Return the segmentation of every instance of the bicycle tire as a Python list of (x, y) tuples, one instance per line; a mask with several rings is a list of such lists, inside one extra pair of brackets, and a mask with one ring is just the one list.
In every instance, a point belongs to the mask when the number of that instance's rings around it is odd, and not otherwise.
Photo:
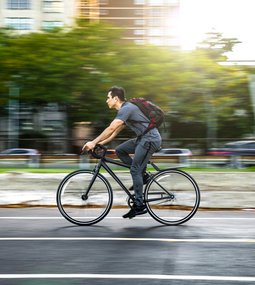
[(113, 193), (110, 184), (106, 178), (102, 175), (99, 172), (92, 184), (87, 197), (85, 197), (86, 190), (88, 189), (91, 182), (94, 176), (94, 172), (89, 170), (78, 170), (69, 174), (63, 179), (58, 188), (56, 197), (57, 201), (57, 205), (60, 212), (64, 218), (73, 223), (82, 226), (86, 226), (98, 223), (100, 221), (107, 215), (111, 208), (113, 200)]
[(195, 180), (190, 175), (183, 171), (175, 169), (167, 169), (158, 172), (152, 177), (146, 186), (144, 195), (147, 208), (150, 215), (159, 222), (166, 225), (178, 225), (186, 222), (193, 217), (199, 207), (200, 199), (200, 190)]

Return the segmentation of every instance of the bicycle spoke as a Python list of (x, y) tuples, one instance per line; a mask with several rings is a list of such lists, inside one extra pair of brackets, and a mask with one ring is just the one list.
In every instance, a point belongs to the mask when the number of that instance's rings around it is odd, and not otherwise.
[(60, 211), (63, 216), (68, 220), (73, 223), (80, 225), (89, 225), (97, 223), (105, 217), (109, 211), (111, 207), (112, 203), (112, 191), (108, 181), (100, 174), (95, 177), (93, 172), (84, 170), (80, 170), (70, 174), (66, 177), (60, 185), (57, 194), (57, 203)]
[(177, 225), (185, 222), (188, 220), (194, 215), (198, 208), (200, 199), (200, 195), (198, 187), (196, 183), (193, 178), (186, 173), (182, 171), (178, 170), (164, 170), (156, 174), (151, 180), (147, 186), (145, 190), (145, 202), (147, 206), (149, 212), (153, 218), (160, 222), (164, 224), (171, 225)]

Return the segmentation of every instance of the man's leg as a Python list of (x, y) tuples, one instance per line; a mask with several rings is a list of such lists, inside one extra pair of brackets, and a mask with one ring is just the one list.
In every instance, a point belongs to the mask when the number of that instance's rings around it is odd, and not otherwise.
[(133, 181), (133, 185), (135, 193), (135, 203), (138, 207), (139, 206), (143, 205), (143, 176), (148, 162), (154, 152), (158, 149), (157, 144), (155, 146), (155, 143), (142, 140), (138, 143), (138, 144), (136, 148), (134, 156), (130, 171), (132, 176)]
[(140, 141), (139, 141), (136, 147), (130, 171), (132, 176), (133, 181), (133, 185), (135, 193), (135, 203), (134, 208), (130, 210), (127, 214), (122, 217), (126, 218), (131, 218), (137, 215), (145, 213), (145, 207), (143, 201), (143, 177), (144, 169), (146, 169), (147, 164), (152, 155), (160, 146), (160, 142), (150, 142), (142, 140)]
[(123, 143), (118, 146), (117, 146), (115, 150), (118, 157), (122, 162), (130, 166), (131, 166), (133, 159), (129, 155), (135, 153), (136, 143), (136, 139), (132, 139)]
[[(130, 154), (134, 154), (136, 149), (137, 143), (137, 139), (131, 139), (117, 146), (115, 150), (118, 157), (121, 161), (130, 166), (132, 165), (133, 160), (130, 156)], [(148, 177), (147, 175), (143, 175), (143, 184), (146, 184)], [(128, 189), (130, 190), (134, 190), (134, 186), (133, 185)], [(146, 170), (146, 165), (142, 173), (144, 174)]]

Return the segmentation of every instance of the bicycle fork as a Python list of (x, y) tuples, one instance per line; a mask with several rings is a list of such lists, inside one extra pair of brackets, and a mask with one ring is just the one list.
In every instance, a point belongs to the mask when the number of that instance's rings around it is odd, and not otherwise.
[(88, 199), (88, 195), (90, 190), (94, 183), (98, 175), (99, 171), (101, 167), (101, 164), (98, 165), (97, 164), (92, 172), (94, 173), (94, 174), (87, 188), (86, 190), (85, 188), (85, 193), (81, 195), (82, 200), (85, 201)]

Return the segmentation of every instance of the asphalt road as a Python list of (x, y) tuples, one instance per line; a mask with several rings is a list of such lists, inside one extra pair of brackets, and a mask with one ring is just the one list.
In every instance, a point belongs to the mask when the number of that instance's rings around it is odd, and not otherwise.
[(255, 283), (254, 261), (255, 257), (255, 211), (224, 211), (198, 212), (195, 217), (184, 225), (171, 227), (161, 225), (147, 215), (130, 220), (122, 219), (123, 210), (112, 210), (107, 218), (96, 225), (88, 227), (75, 226), (64, 219), (55, 208), (42, 208), (8, 209), (0, 208), (0, 285), (6, 285), (69, 284), (87, 284), (91, 285), (106, 284), (120, 285), (135, 284), (157, 284), (189, 285), (222, 284), (226, 285), (239, 284), (246, 284), (250, 285)]

